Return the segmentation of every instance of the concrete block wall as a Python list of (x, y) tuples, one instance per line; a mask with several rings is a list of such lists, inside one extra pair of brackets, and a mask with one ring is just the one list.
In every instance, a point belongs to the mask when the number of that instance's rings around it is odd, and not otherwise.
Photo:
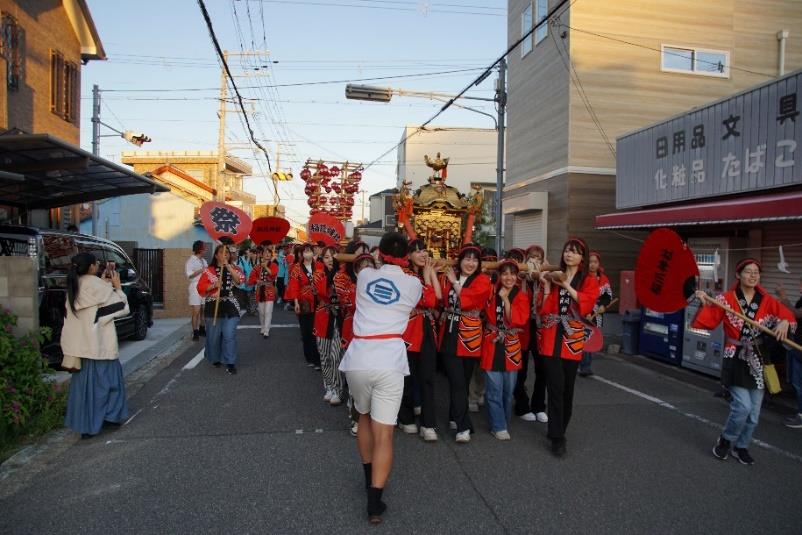
[(154, 315), (155, 319), (167, 318), (186, 317), (190, 316), (190, 309), (188, 303), (188, 281), (184, 271), (186, 262), (192, 253), (191, 248), (172, 248), (164, 250), (163, 260), (164, 264), (164, 300), (162, 308), (154, 309)]
[(17, 337), (39, 328), (38, 287), (35, 259), (25, 256), (0, 256), (0, 306), (10, 309), (12, 313), (18, 316), (17, 324), (13, 332)]

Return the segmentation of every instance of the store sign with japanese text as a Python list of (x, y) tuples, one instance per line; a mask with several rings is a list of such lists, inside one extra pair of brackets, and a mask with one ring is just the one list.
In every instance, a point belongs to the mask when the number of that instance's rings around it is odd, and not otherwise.
[(802, 101), (802, 72), (786, 77), (622, 137), (617, 140), (617, 196), (616, 205), (619, 209), (771, 189), (802, 183), (802, 117), (799, 112)]

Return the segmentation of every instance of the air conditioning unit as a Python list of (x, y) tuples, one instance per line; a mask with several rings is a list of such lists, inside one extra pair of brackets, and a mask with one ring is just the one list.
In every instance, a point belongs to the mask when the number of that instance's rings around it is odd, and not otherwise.
[(385, 228), (390, 227), (396, 227), (396, 216), (394, 215), (385, 215), (384, 224)]

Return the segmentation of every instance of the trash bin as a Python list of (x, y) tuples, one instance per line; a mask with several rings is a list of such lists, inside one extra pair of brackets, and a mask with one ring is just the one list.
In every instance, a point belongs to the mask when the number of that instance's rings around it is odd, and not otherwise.
[(641, 311), (637, 309), (625, 311), (622, 320), (622, 333), (621, 337), (622, 343), (621, 351), (625, 354), (633, 355), (638, 354), (639, 346), (639, 336), (641, 317)]

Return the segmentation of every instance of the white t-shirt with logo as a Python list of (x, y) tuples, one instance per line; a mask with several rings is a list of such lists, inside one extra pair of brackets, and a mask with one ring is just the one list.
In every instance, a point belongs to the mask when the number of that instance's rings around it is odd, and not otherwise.
[[(384, 263), (379, 269), (365, 267), (358, 275), (356, 293), (356, 307), (353, 326), (354, 336), (343, 358), (339, 369), (342, 371), (397, 370), (409, 376), (405, 342), (400, 338), (408, 326), (410, 313), (420, 300), (422, 292), (422, 285), (419, 278), (405, 274), (399, 266)], [(370, 336), (396, 334), (397, 338), (361, 339), (356, 336)]]

